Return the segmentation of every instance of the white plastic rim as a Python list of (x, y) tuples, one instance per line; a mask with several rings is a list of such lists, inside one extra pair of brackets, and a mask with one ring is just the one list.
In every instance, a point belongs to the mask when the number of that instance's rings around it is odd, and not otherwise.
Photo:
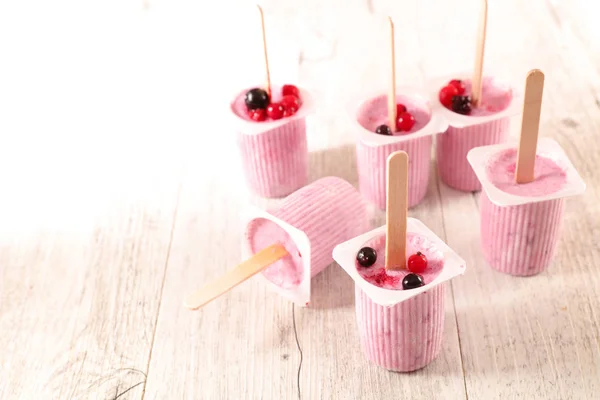
[(438, 114), (448, 125), (457, 128), (462, 128), (485, 123), (503, 118), (517, 115), (521, 113), (523, 104), (522, 94), (512, 85), (491, 75), (487, 75), (484, 77), (490, 77), (500, 85), (505, 86), (510, 89), (512, 96), (511, 102), (507, 108), (495, 114), (484, 116), (471, 116), (459, 114), (452, 111), (443, 106), (439, 100), (439, 90), (443, 87), (451, 80), (456, 79), (465, 80), (469, 80), (473, 77), (471, 72), (462, 72), (435, 78), (427, 83), (427, 88), (434, 113)]
[(438, 276), (431, 282), (418, 288), (409, 290), (391, 290), (378, 287), (362, 278), (356, 268), (356, 256), (361, 247), (371, 239), (386, 232), (385, 225), (341, 244), (335, 247), (333, 251), (333, 258), (350, 276), (354, 281), (369, 297), (374, 302), (383, 306), (393, 306), (416, 296), (457, 276), (464, 274), (466, 267), (465, 261), (461, 258), (427, 227), (420, 221), (414, 218), (407, 218), (407, 232), (424, 236), (434, 244), (444, 255), (444, 267)]
[(238, 116), (233, 110), (233, 105), (238, 97), (251, 88), (256, 87), (263, 87), (265, 84), (257, 84), (259, 85), (252, 86), (239, 92), (235, 95), (230, 103), (229, 108), (231, 119), (230, 123), (232, 124), (235, 130), (247, 135), (256, 135), (278, 128), (298, 119), (305, 118), (315, 111), (315, 106), (314, 99), (308, 91), (296, 85), (300, 91), (302, 101), (302, 105), (296, 114), (290, 117), (286, 117), (275, 121), (256, 122), (246, 120)]
[(433, 107), (427, 96), (421, 91), (415, 88), (407, 87), (398, 87), (396, 90), (396, 95), (402, 95), (410, 98), (422, 108), (428, 110), (430, 114), (430, 120), (423, 128), (410, 134), (393, 136), (381, 135), (364, 128), (357, 120), (357, 113), (361, 106), (367, 101), (383, 94), (381, 90), (373, 90), (370, 92), (362, 94), (351, 101), (346, 108), (352, 122), (353, 127), (358, 133), (358, 140), (372, 147), (381, 146), (389, 144), (403, 142), (419, 138), (425, 136), (431, 136), (445, 131), (448, 126), (444, 118), (440, 118), (440, 114), (435, 112)]
[(548, 138), (542, 138), (538, 140), (537, 149), (537, 155), (543, 156), (549, 158), (559, 165), (565, 171), (567, 180), (566, 184), (559, 190), (553, 193), (542, 196), (522, 196), (506, 193), (499, 189), (488, 179), (486, 169), (488, 161), (494, 155), (509, 149), (517, 149), (518, 144), (514, 143), (505, 143), (475, 148), (469, 151), (467, 158), (487, 195), (491, 202), (499, 206), (514, 206), (550, 200), (575, 196), (583, 193), (586, 189), (586, 185), (560, 145), (555, 140)]
[(255, 207), (249, 207), (244, 216), (243, 221), (244, 241), (242, 245), (242, 253), (245, 260), (253, 255), (246, 237), (247, 228), (250, 222), (257, 219), (265, 219), (273, 222), (283, 229), (291, 238), (302, 255), (303, 263), (303, 275), (300, 284), (292, 288), (285, 289), (275, 284), (269, 280), (261, 273), (257, 274), (257, 279), (261, 280), (267, 285), (269, 289), (290, 300), (302, 307), (306, 307), (310, 301), (311, 287), (311, 250), (310, 241), (305, 233), (267, 212)]

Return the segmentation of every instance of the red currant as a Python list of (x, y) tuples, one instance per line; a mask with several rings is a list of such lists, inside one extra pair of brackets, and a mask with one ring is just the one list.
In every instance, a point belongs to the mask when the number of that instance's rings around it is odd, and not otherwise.
[(449, 108), (451, 107), (452, 103), (452, 98), (455, 96), (459, 95), (458, 90), (455, 86), (449, 85), (446, 86), (440, 90), (439, 95), (439, 100), (444, 107)]
[(271, 103), (267, 108), (267, 116), (273, 120), (277, 120), (281, 119), (284, 115), (284, 108), (282, 104), (278, 103)]
[(397, 104), (396, 109), (396, 115), (398, 115), (402, 113), (407, 111), (407, 108), (402, 104)]
[(397, 122), (396, 127), (398, 131), (405, 132), (409, 132), (413, 127), (415, 123), (415, 119), (414, 119), (413, 115), (407, 112), (402, 112), (404, 113), (400, 113), (397, 117)]
[(249, 117), (253, 120), (258, 122), (265, 121), (267, 116), (266, 111), (263, 109), (257, 109), (249, 111)]
[(414, 273), (423, 273), (426, 269), (428, 264), (426, 256), (422, 252), (418, 252), (412, 255), (408, 258), (407, 265), (408, 270)]
[(299, 99), (300, 97), (300, 93), (299, 89), (296, 86), (289, 84), (285, 85), (283, 85), (282, 90), (282, 96), (291, 95)]
[(452, 80), (447, 84), (450, 86), (451, 86), (455, 87), (458, 91), (458, 95), (463, 95), (465, 92), (465, 87), (462, 81), (460, 80), (458, 80), (454, 79), (456, 80)]
[(288, 117), (293, 115), (298, 111), (299, 107), (299, 102), (297, 98), (291, 95), (287, 95), (282, 98), (281, 103), (283, 107), (284, 111), (283, 115), (284, 117)]

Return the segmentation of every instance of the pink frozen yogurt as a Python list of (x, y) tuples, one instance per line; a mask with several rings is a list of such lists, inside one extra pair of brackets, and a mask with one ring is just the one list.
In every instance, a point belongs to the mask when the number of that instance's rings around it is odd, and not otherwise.
[(564, 211), (565, 198), (581, 193), (585, 190), (585, 185), (558, 144), (550, 139), (540, 139), (534, 167), (534, 180), (528, 183), (518, 184), (515, 179), (517, 152), (513, 145), (505, 144), (494, 145), (473, 149), (469, 154), (469, 160), (483, 184), (484, 192), (481, 197), (480, 211), (481, 219), (481, 244), (484, 257), (491, 267), (501, 272), (517, 276), (528, 276), (537, 274), (545, 270), (551, 263), (557, 244)]
[[(467, 154), (472, 148), (504, 142), (508, 139), (510, 118), (506, 116), (495, 119), (492, 117), (508, 108), (511, 104), (513, 99), (513, 92), (512, 88), (491, 77), (483, 77), (481, 105), (477, 107), (473, 107), (469, 116), (460, 116), (461, 118), (478, 117), (487, 117), (493, 118), (483, 123), (468, 124), (462, 123), (455, 127), (450, 120), (450, 126), (446, 132), (438, 137), (436, 153), (439, 173), (443, 182), (454, 189), (467, 192), (477, 191), (481, 190), (481, 185), (471, 168), (466, 158)], [(466, 90), (464, 95), (471, 96), (471, 79), (462, 79), (463, 84)], [(451, 114), (460, 115), (451, 111)]]
[(554, 193), (563, 188), (567, 181), (565, 170), (550, 158), (539, 155), (536, 155), (534, 171), (535, 178), (533, 182), (521, 184), (517, 183), (515, 177), (517, 157), (517, 149), (507, 149), (496, 154), (489, 160), (486, 166), (486, 171), (488, 178), (493, 185), (504, 192), (515, 195), (536, 197)]
[[(426, 194), (429, 179), (431, 156), (431, 148), (433, 140), (431, 135), (417, 136), (414, 135), (423, 130), (431, 121), (431, 112), (427, 103), (405, 95), (398, 95), (396, 104), (404, 104), (415, 119), (415, 124), (409, 132), (394, 132), (394, 136), (399, 140), (384, 144), (379, 144), (359, 139), (356, 148), (360, 190), (364, 197), (381, 209), (385, 210), (386, 202), (387, 156), (396, 151), (405, 151), (409, 156), (409, 207), (413, 207), (422, 201)], [(382, 136), (374, 132), (382, 124), (388, 125), (387, 116), (387, 96), (381, 95), (364, 102), (359, 108), (356, 118), (359, 128), (366, 130), (369, 135)]]
[[(443, 334), (445, 310), (444, 306), (445, 286), (442, 284), (437, 286), (395, 306), (387, 307), (376, 304), (357, 285), (355, 289), (357, 318), (361, 344), (369, 360), (389, 370), (407, 372), (423, 368), (435, 359), (441, 348)], [(373, 285), (390, 290), (402, 290), (402, 278), (411, 271), (385, 271), (385, 234), (373, 238), (362, 246), (372, 247), (377, 253), (377, 262), (367, 269), (357, 263), (356, 267), (361, 277)], [(408, 233), (407, 238), (407, 255), (421, 251), (428, 258), (428, 269), (422, 275), (425, 284), (432, 282), (443, 269), (444, 259), (442, 251), (424, 236)]]
[[(299, 286), (322, 271), (333, 262), (331, 254), (334, 246), (339, 243), (361, 234), (368, 229), (366, 207), (360, 195), (351, 184), (334, 176), (320, 179), (288, 196), (279, 207), (268, 211), (274, 219), (259, 218), (251, 219), (246, 228), (246, 248), (251, 255), (274, 243), (280, 243), (285, 247), (289, 255), (273, 264), (263, 271), (263, 276), (279, 288), (285, 290), (300, 290)], [(301, 246), (292, 236), (290, 229), (299, 230), (308, 242), (304, 253)]]
[[(377, 254), (377, 259), (374, 265), (364, 268), (357, 262), (356, 267), (361, 277), (370, 283), (379, 287), (391, 290), (402, 290), (402, 279), (411, 272), (407, 270), (399, 271), (386, 271), (385, 266), (385, 249), (386, 239), (385, 234), (376, 237), (365, 243), (363, 247), (369, 247), (374, 249)], [(425, 284), (432, 282), (439, 274), (443, 268), (443, 254), (433, 243), (423, 236), (411, 233), (407, 233), (407, 255), (415, 254), (419, 251), (424, 254), (428, 261), (428, 267), (421, 275)]]
[[(435, 359), (441, 348), (443, 334), (445, 310), (445, 285), (447, 281), (465, 272), (465, 262), (420, 221), (413, 218), (407, 218), (407, 257), (420, 251), (428, 258), (428, 268), (421, 274), (425, 285), (410, 289), (403, 289), (402, 280), (410, 271), (385, 271), (386, 226), (380, 227), (334, 247), (333, 257), (355, 282), (356, 312), (360, 341), (367, 358), (372, 362), (389, 370), (407, 372), (423, 368)], [(377, 256), (374, 264), (369, 267), (363, 267), (357, 262), (358, 254), (363, 247), (370, 247), (375, 250)]]
[[(247, 184), (251, 191), (261, 196), (272, 198), (285, 196), (307, 184), (308, 180), (308, 153), (305, 118), (301, 116), (294, 116), (275, 121), (255, 122), (248, 117), (244, 100), (246, 89), (238, 94), (230, 105), (231, 111), (235, 117), (245, 122), (246, 126), (238, 123), (237, 140), (244, 173)], [(280, 97), (281, 87), (274, 86), (272, 90), (273, 96), (276, 102)], [(263, 131), (256, 132), (257, 126), (264, 127)]]

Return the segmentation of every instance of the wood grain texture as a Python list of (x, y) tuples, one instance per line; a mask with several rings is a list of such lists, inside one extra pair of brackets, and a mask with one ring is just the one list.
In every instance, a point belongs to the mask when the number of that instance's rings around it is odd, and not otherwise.
[[(335, 264), (314, 279), (312, 307), (297, 309), (252, 278), (197, 312), (181, 307), (184, 296), (241, 261), (242, 213), (249, 203), (265, 209), (280, 203), (246, 194), (233, 137), (225, 127), (224, 105), (243, 82), (261, 83), (265, 69), (257, 20), (243, 26), (243, 19), (221, 23), (246, 2), (231, 0), (207, 9), (194, 0), (153, 1), (145, 11), (142, 2), (108, 0), (92, 9), (73, 0), (0, 3), (0, 48), (9, 62), (0, 63), (0, 132), (6, 133), (0, 155), (3, 193), (0, 208), (0, 399), (383, 399), (594, 399), (600, 391), (600, 222), (599, 130), (600, 126), (600, 33), (596, 19), (598, 6), (586, 0), (489, 1), (484, 72), (493, 72), (521, 87), (528, 70), (539, 67), (546, 75), (539, 134), (559, 141), (589, 187), (583, 196), (568, 200), (555, 262), (543, 274), (528, 278), (509, 277), (486, 266), (479, 245), (479, 195), (459, 193), (441, 184), (433, 167), (426, 199), (408, 215), (420, 219), (467, 261), (467, 275), (453, 280), (447, 294), (444, 344), (440, 356), (428, 367), (410, 374), (390, 373), (367, 363), (358, 345), (352, 280)], [(345, 1), (342, 16), (339, 0), (269, 1), (262, 2), (265, 12), (273, 83), (279, 83), (283, 62), (277, 39), (289, 34), (284, 47), (299, 41), (300, 47), (289, 68), (298, 70), (298, 80), (320, 101), (316, 114), (309, 119), (310, 181), (333, 174), (357, 185), (354, 141), (344, 103), (364, 89), (389, 87), (385, 15), (396, 23), (395, 53), (398, 85), (421, 86), (429, 77), (473, 68), (473, 47), (480, 2), (364, 0)], [(386, 214), (371, 209), (371, 227), (383, 225)], [(512, 120), (512, 140), (518, 139), (519, 117)]]

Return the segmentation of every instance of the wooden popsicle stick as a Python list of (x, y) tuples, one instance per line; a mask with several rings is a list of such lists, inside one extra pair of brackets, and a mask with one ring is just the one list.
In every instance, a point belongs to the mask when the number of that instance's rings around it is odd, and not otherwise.
[(527, 183), (534, 181), (534, 170), (541, 110), (544, 82), (544, 75), (541, 70), (535, 69), (528, 73), (526, 81), (521, 130), (517, 158), (515, 177), (517, 183)]
[(482, 5), (477, 36), (477, 42), (475, 63), (472, 80), (472, 90), (471, 101), (474, 106), (479, 106), (481, 102), (482, 90), (483, 68), (486, 36), (487, 22), (487, 11), (488, 7), (487, 0), (482, 0)]
[(195, 310), (205, 305), (235, 287), (282, 258), (289, 254), (285, 248), (280, 244), (274, 244), (258, 252), (253, 256), (240, 264), (234, 269), (229, 271), (224, 275), (209, 283), (186, 298), (184, 302), (184, 307)]
[(270, 71), (268, 57), (266, 37), (265, 29), (264, 14), (263, 10), (261, 6), (257, 4), (257, 7), (259, 11), (261, 23), (262, 36), (263, 48), (264, 58), (266, 77), (266, 85), (265, 89), (269, 95), (269, 98), (271, 98), (271, 88)]
[(394, 24), (391, 18), (392, 17), (388, 17), (389, 27), (390, 42), (391, 76), (391, 80), (388, 92), (388, 123), (390, 128), (392, 132), (396, 132), (396, 117), (397, 119), (396, 110), (397, 112), (396, 103), (396, 87), (395, 64), (395, 41)]
[(387, 190), (386, 237), (386, 251), (385, 266), (386, 270), (400, 270), (406, 268), (406, 257), (408, 190), (408, 154), (402, 151), (398, 151), (391, 154), (387, 160)]

